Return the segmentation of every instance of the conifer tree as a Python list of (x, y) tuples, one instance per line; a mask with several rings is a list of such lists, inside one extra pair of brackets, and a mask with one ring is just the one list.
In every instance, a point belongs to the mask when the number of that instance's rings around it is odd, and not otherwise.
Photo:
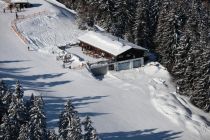
[(174, 1), (168, 0), (163, 0), (162, 3), (161, 10), (159, 16), (157, 30), (155, 38), (156, 48), (156, 50), (159, 55), (159, 60), (170, 72), (172, 68), (174, 63), (174, 59), (173, 50), (176, 44), (177, 35), (176, 30), (177, 32), (176, 25), (176, 9), (174, 6), (176, 5)]
[(29, 113), (30, 113), (30, 117), (29, 124), (31, 133), (32, 131), (31, 135), (31, 139), (34, 140), (46, 140), (47, 138), (46, 122), (46, 118), (43, 111), (44, 101), (43, 103), (42, 97), (35, 97), (34, 104), (30, 110)]
[(17, 127), (17, 121), (13, 120), (13, 118), (10, 118), (5, 114), (2, 119), (2, 123), (3, 122), (0, 126), (0, 138), (3, 140), (16, 140), (18, 136), (19, 130)]
[(187, 79), (191, 79), (191, 83), (190, 88), (192, 92), (191, 97), (191, 102), (196, 106), (204, 110), (205, 111), (210, 111), (210, 85), (209, 87), (210, 79), (210, 68), (209, 70), (210, 62), (210, 49), (208, 41), (208, 31), (209, 27), (208, 23), (209, 19), (207, 7), (205, 5), (201, 0), (195, 0), (192, 8), (192, 12), (191, 16), (194, 21), (190, 20), (191, 22), (190, 24), (189, 22), (190, 28), (190, 34), (191, 34), (193, 38), (192, 39), (193, 43), (192, 47), (189, 51), (189, 58), (192, 59), (193, 63), (193, 67), (190, 69), (188, 73), (190, 73)]
[(85, 116), (87, 117), (85, 119), (82, 123), (84, 127), (85, 134), (84, 135), (84, 140), (99, 140), (99, 138), (97, 134), (95, 129), (94, 129), (92, 125), (92, 121), (91, 121), (89, 116)]
[(31, 140), (31, 135), (30, 137), (31, 133), (32, 133), (34, 132), (30, 132), (29, 126), (27, 122), (26, 124), (23, 124), (20, 129), (19, 136), (17, 140)]
[(151, 39), (150, 41), (149, 32), (149, 23), (150, 25), (149, 20), (149, 0), (138, 0), (136, 12), (135, 23), (134, 29), (135, 39), (135, 43), (142, 46), (147, 48), (149, 46)]
[(96, 12), (96, 16), (95, 19), (99, 25), (100, 25), (104, 28), (109, 32), (110, 32), (110, 30), (114, 21), (113, 20), (113, 15), (115, 8), (115, 1), (113, 0), (98, 0), (98, 4), (97, 11), (94, 12)]
[(113, 23), (112, 30), (111, 32), (116, 36), (122, 38), (124, 38), (125, 32), (127, 28), (128, 30), (129, 24), (132, 20), (133, 15), (132, 11), (129, 11), (129, 6), (131, 5), (128, 5), (128, 1), (126, 0), (116, 0), (115, 5), (115, 9)]
[(34, 94), (32, 92), (30, 99), (26, 102), (26, 106), (28, 111), (33, 107), (35, 98)]
[(17, 99), (17, 97), (15, 96), (12, 97), (12, 102), (11, 102), (8, 110), (8, 114), (9, 118), (13, 120), (17, 123), (17, 127), (20, 128), (21, 125), (27, 121), (27, 116), (28, 116), (26, 108), (24, 104), (23, 99)]
[(79, 117), (77, 111), (75, 111), (73, 104), (72, 106), (72, 101), (70, 100), (69, 99), (65, 105), (64, 109), (65, 110), (61, 113), (59, 123), (59, 129), (60, 137), (61, 139), (74, 140), (80, 140), (82, 136), (81, 131), (81, 126)]
[(58, 140), (58, 137), (54, 130), (48, 130), (47, 133), (47, 140)]
[(0, 80), (0, 125), (2, 120), (3, 115), (7, 112), (7, 106), (8, 105), (4, 104), (4, 99), (3, 99), (6, 94), (7, 90), (7, 88), (3, 80)]
[(23, 96), (24, 92), (22, 87), (19, 81), (17, 81), (16, 84), (15, 91), (14, 95), (16, 96), (18, 100), (23, 98)]

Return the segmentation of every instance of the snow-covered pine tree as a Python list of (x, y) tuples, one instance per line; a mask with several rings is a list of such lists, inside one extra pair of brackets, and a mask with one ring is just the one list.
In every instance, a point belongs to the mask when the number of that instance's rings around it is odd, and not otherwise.
[(148, 9), (149, 13), (149, 23), (148, 21), (149, 29), (149, 34), (152, 42), (151, 43), (149, 47), (150, 50), (154, 50), (154, 38), (153, 38), (156, 32), (156, 30), (158, 22), (159, 15), (161, 4), (161, 0), (150, 0), (149, 3), (149, 11)]
[(175, 19), (176, 15), (176, 7), (175, 9), (176, 4), (174, 1), (168, 0), (163, 0), (161, 6), (162, 4), (161, 8), (158, 21), (157, 31), (155, 36), (156, 50), (159, 55), (159, 61), (171, 72), (174, 62), (173, 49), (177, 39), (176, 38), (178, 37), (176, 31)]
[(12, 90), (8, 88), (2, 99), (3, 103), (6, 108), (7, 111), (9, 107), (11, 102), (12, 102), (13, 92)]
[(94, 128), (91, 132), (91, 135), (90, 140), (99, 140), (99, 137), (95, 129)]
[(135, 20), (134, 30), (135, 40), (135, 44), (140, 45), (147, 48), (149, 45), (151, 41), (150, 37), (149, 36), (149, 23), (150, 25), (149, 20), (149, 0), (138, 0), (137, 5)]
[(4, 100), (3, 99), (6, 94), (7, 90), (7, 88), (3, 80), (0, 80), (0, 125), (2, 123), (2, 119), (3, 115), (7, 112), (7, 105), (4, 104)]
[(43, 107), (44, 107), (44, 103), (42, 97), (35, 97), (34, 101), (34, 105), (32, 107), (29, 112), (30, 116), (29, 125), (30, 126), (31, 138), (33, 140), (46, 140), (47, 138), (46, 122), (46, 118), (44, 114)]
[(190, 25), (191, 33), (193, 36), (193, 45), (191, 49), (190, 50), (190, 58), (193, 58), (193, 69), (190, 69), (188, 73), (191, 73), (190, 77), (187, 79), (191, 78), (192, 82), (191, 89), (192, 93), (191, 98), (191, 102), (196, 106), (204, 110), (205, 111), (210, 111), (210, 85), (209, 87), (210, 79), (210, 68), (209, 70), (210, 62), (210, 46), (208, 40), (208, 31), (209, 27), (208, 22), (209, 21), (208, 10), (205, 4), (200, 0), (195, 0), (194, 3), (192, 10), (192, 15), (196, 21), (192, 21)]
[(30, 99), (26, 101), (26, 105), (28, 112), (34, 104), (34, 101), (35, 97), (33, 93), (32, 92)]
[(32, 140), (30, 134), (31, 134), (28, 123), (21, 125), (19, 135), (17, 139), (18, 140)]
[[(189, 1), (177, 1), (176, 3), (177, 9), (176, 7), (175, 26), (175, 43), (173, 46), (172, 53), (174, 57), (174, 64), (172, 67), (171, 72), (175, 79), (178, 85), (177, 88), (177, 92), (179, 93), (183, 93), (180, 91), (183, 91), (187, 89), (187, 85), (189, 85), (185, 79), (184, 75), (186, 70), (188, 54), (189, 50), (191, 46), (190, 40), (190, 36), (186, 33), (187, 21), (189, 13), (189, 9), (190, 9), (189, 5)], [(183, 86), (178, 86), (181, 85)]]
[(73, 113), (73, 117), (71, 121), (71, 124), (68, 125), (67, 129), (71, 130), (69, 131), (68, 131), (67, 135), (67, 139), (70, 140), (81, 140), (82, 136), (82, 132), (81, 127), (80, 119), (78, 115), (78, 113), (75, 113), (74, 115)]
[(17, 97), (15, 96), (12, 97), (12, 102), (11, 102), (8, 110), (8, 114), (9, 118), (15, 121), (17, 121), (17, 127), (21, 128), (20, 127), (21, 125), (25, 123), (28, 120), (27, 116), (28, 118), (27, 110), (24, 104), (23, 99), (17, 99)]
[(95, 19), (98, 25), (99, 24), (101, 26), (109, 32), (111, 27), (112, 27), (113, 20), (113, 16), (115, 4), (115, 1), (113, 0), (98, 0), (98, 5), (96, 13)]
[[(7, 113), (8, 111), (8, 123), (9, 123), (11, 131), (12, 139), (17, 139), (21, 125), (25, 123), (27, 120), (27, 111), (25, 105), (24, 107), (23, 99), (21, 97), (18, 99), (16, 98), (18, 97), (13, 95), (12, 98), (12, 100), (10, 104)], [(5, 117), (6, 121), (7, 119), (6, 120), (7, 117)]]
[(126, 34), (126, 30), (129, 28), (129, 24), (133, 19), (133, 15), (132, 11), (129, 11), (129, 6), (130, 6), (132, 5), (128, 5), (128, 0), (116, 0), (115, 5), (115, 11), (113, 17), (113, 22), (112, 26), (113, 24), (111, 31), (115, 36), (122, 38), (124, 38), (125, 32)]
[(85, 120), (82, 122), (82, 124), (84, 127), (85, 134), (84, 135), (84, 140), (99, 140), (99, 138), (97, 134), (95, 129), (93, 128), (92, 123), (92, 122), (89, 116), (86, 116)]
[(6, 112), (7, 111), (6, 108), (3, 103), (2, 99), (0, 99), (0, 125), (2, 122), (2, 118), (3, 116)]
[(0, 126), (0, 139), (3, 140), (16, 140), (18, 136), (19, 130), (17, 127), (17, 121), (16, 121), (11, 118), (10, 118), (5, 114), (2, 119), (2, 123), (3, 122)]
[(2, 80), (0, 80), (0, 89), (1, 93), (0, 94), (2, 94), (2, 91), (7, 91), (7, 87), (4, 81)]
[(123, 37), (126, 41), (127, 40), (131, 42), (134, 42), (134, 38), (135, 38), (133, 31), (133, 30), (135, 23), (135, 19), (137, 4), (136, 6), (137, 0), (127, 0), (127, 10), (129, 11), (129, 15), (130, 14), (128, 19), (126, 19), (126, 21), (125, 32)]
[(135, 24), (133, 30), (135, 39), (134, 42), (135, 44), (151, 49), (149, 50), (154, 50), (154, 45), (153, 38), (156, 32), (156, 29), (158, 20), (158, 16), (160, 8), (160, 4), (159, 0), (138, 0), (137, 5), (135, 19)]
[(65, 105), (64, 109), (65, 110), (61, 112), (59, 123), (59, 129), (60, 137), (61, 139), (70, 140), (80, 140), (82, 137), (81, 130), (81, 126), (79, 117), (77, 111), (75, 111), (74, 107), (71, 100), (69, 99)]
[(54, 130), (48, 130), (47, 133), (47, 140), (58, 140), (58, 137)]
[(98, 12), (98, 4), (99, 6), (98, 0), (90, 0), (87, 2), (88, 6), (88, 10), (86, 20), (88, 26), (93, 27), (93, 26), (95, 23), (95, 18)]
[(209, 61), (210, 56), (208, 40), (208, 18), (207, 14), (208, 12), (200, 0), (196, 0), (192, 2), (193, 1), (187, 0), (189, 1), (184, 1), (179, 3), (176, 7), (181, 7), (181, 16), (179, 16), (182, 26), (184, 23), (184, 28), (179, 30), (181, 30), (180, 39), (177, 46), (174, 50), (175, 54), (175, 61), (174, 66), (172, 70), (172, 74), (173, 74), (176, 80), (178, 87), (177, 92), (183, 95), (187, 95), (191, 97), (191, 102), (200, 108), (208, 112), (210, 107), (209, 82), (209, 67), (210, 63)]
[(19, 81), (17, 81), (16, 84), (14, 95), (16, 96), (18, 100), (23, 98), (24, 92), (22, 87)]

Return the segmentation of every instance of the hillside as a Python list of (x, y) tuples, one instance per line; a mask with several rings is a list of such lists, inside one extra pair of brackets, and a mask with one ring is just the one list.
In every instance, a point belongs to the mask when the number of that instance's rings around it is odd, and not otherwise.
[[(176, 93), (176, 89), (169, 73), (163, 66), (156, 62), (152, 62), (140, 68), (136, 69), (117, 72), (110, 72), (103, 77), (95, 78), (86, 68), (80, 69), (64, 69), (61, 62), (56, 60), (56, 54), (52, 54), (52, 51), (58, 52), (57, 46), (77, 42), (77, 37), (83, 34), (85, 31), (79, 30), (75, 20), (74, 13), (63, 5), (53, 0), (46, 1), (42, 0), (28, 0), (38, 6), (26, 9), (18, 14), (30, 17), (17, 22), (17, 28), (26, 39), (29, 44), (24, 43), (11, 28), (11, 23), (15, 17), (15, 13), (5, 12), (7, 13), (0, 12), (0, 79), (3, 79), (12, 86), (16, 83), (12, 82), (17, 78), (22, 83), (25, 91), (24, 95), (29, 96), (33, 93), (36, 95), (42, 95), (44, 99), (47, 121), (47, 126), (56, 130), (58, 129), (58, 116), (62, 110), (65, 102), (68, 98), (72, 98), (73, 103), (83, 119), (88, 114), (92, 119), (101, 139), (120, 140), (137, 140), (141, 139), (148, 140), (162, 140), (166, 139), (187, 140), (208, 140), (210, 136), (210, 119), (209, 114), (202, 111), (191, 105), (188, 98), (181, 96)], [(30, 15), (43, 11), (48, 12), (34, 16)], [(0, 0), (0, 11), (5, 3)], [(30, 45), (30, 51), (26, 48)]]

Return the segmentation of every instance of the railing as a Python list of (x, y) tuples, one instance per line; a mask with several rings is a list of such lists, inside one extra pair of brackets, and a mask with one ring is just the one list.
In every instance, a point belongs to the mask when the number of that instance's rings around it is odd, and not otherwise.
[[(112, 69), (118, 71), (122, 70), (126, 70), (140, 67), (144, 65), (144, 58), (142, 57), (143, 58), (139, 58), (127, 60), (123, 61), (115, 62), (111, 64), (109, 64), (109, 66), (112, 65), (114, 66), (114, 69)], [(110, 68), (109, 70), (111, 70)]]
[(97, 64), (97, 63), (89, 65), (90, 70), (94, 73), (92, 74), (98, 75), (102, 75), (107, 73), (107, 71), (116, 71), (127, 70), (140, 67), (144, 65), (144, 59), (143, 57), (141, 58), (132, 59), (128, 60), (115, 62), (109, 63), (105, 64), (107, 63), (101, 64), (102, 63)]

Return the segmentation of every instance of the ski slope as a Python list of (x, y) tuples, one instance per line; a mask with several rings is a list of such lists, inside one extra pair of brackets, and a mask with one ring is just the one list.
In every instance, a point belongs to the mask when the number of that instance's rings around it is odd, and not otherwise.
[[(58, 116), (63, 107), (63, 105), (68, 98), (72, 98), (73, 102), (80, 114), (82, 118), (88, 114), (91, 118), (102, 140), (167, 140), (171, 139), (180, 140), (209, 140), (210, 134), (210, 119), (209, 114), (203, 112), (191, 105), (186, 98), (180, 96), (175, 93), (175, 88), (166, 69), (157, 63), (151, 63), (141, 68), (132, 70), (116, 72), (111, 72), (103, 77), (95, 78), (85, 69), (78, 70), (68, 69), (63, 69), (60, 62), (55, 60), (55, 55), (51, 54), (51, 51), (56, 49), (56, 46), (69, 43), (76, 42), (76, 38), (85, 32), (77, 29), (76, 22), (71, 10), (66, 9), (63, 5), (51, 0), (52, 4), (43, 0), (28, 0), (33, 3), (39, 6), (27, 9), (20, 14), (28, 15), (45, 10), (50, 11), (46, 14), (29, 18), (18, 23), (18, 28), (29, 41), (33, 49), (30, 51), (26, 50), (28, 45), (24, 44), (11, 28), (11, 23), (15, 17), (14, 13), (0, 13), (0, 78), (5, 80), (14, 86), (14, 80), (18, 78), (25, 88), (25, 95), (35, 94), (44, 96), (47, 121), (48, 127), (57, 129)], [(4, 3), (0, 0), (0, 11), (2, 10)]]

